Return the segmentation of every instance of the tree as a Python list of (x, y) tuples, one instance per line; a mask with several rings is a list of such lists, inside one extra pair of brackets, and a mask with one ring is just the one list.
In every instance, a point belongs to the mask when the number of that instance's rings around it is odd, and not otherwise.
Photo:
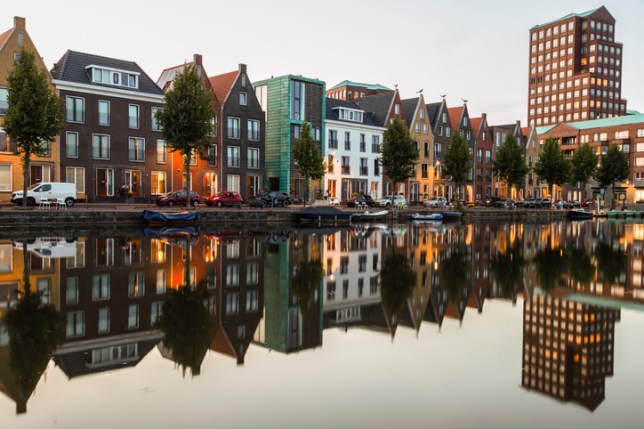
[(470, 149), (468, 144), (464, 138), (461, 132), (455, 132), (452, 137), (446, 153), (444, 157), (444, 174), (451, 176), (456, 186), (457, 192), (456, 196), (458, 201), (462, 200), (460, 193), (461, 186), (465, 183), (471, 170), (472, 166)]
[(405, 127), (400, 119), (396, 118), (389, 125), (384, 134), (383, 144), (381, 148), (382, 157), (380, 161), (386, 175), (393, 183), (393, 193), (395, 194), (397, 188), (397, 184), (413, 176), (413, 168), (418, 160), (419, 156), (415, 143), (412, 139), (407, 128)]
[(48, 148), (42, 143), (52, 141), (63, 129), (63, 102), (50, 88), (45, 72), (39, 69), (35, 62), (35, 58), (33, 53), (24, 49), (20, 51), (18, 59), (8, 77), (8, 109), (5, 117), (4, 128), (16, 143), (16, 152), (22, 156), (23, 184), (23, 207), (27, 206), (27, 188), (30, 182), (30, 171), (31, 155), (44, 156)]
[(598, 162), (598, 158), (594, 151), (589, 144), (585, 143), (578, 148), (573, 154), (571, 161), (572, 165), (572, 177), (574, 181), (583, 183), (584, 189), (587, 182), (590, 177), (594, 176)]
[(313, 139), (310, 132), (310, 128), (307, 122), (304, 122), (300, 134), (300, 138), (296, 143), (292, 153), (293, 160), (299, 173), (305, 178), (306, 184), (306, 196), (304, 199), (304, 206), (309, 196), (309, 181), (322, 179), (326, 171), (326, 164), (322, 155), (316, 143)]
[(324, 275), (322, 263), (318, 258), (313, 260), (307, 261), (298, 264), (296, 273), (291, 280), (292, 290), (297, 297), (301, 313), (307, 313), (311, 305), (314, 301), (315, 294), (320, 288)]
[(612, 193), (611, 208), (614, 208), (614, 186), (616, 181), (623, 181), (627, 179), (630, 171), (627, 157), (617, 145), (613, 143), (610, 146), (606, 154), (602, 157), (600, 165), (596, 172), (596, 179), (599, 183), (601, 187), (611, 186)]
[[(179, 151), (183, 157), (184, 189), (189, 197), (190, 163), (193, 156), (197, 154), (203, 159), (207, 159), (213, 131), (213, 119), (215, 115), (212, 104), (212, 95), (204, 86), (196, 68), (186, 66), (181, 73), (177, 74), (172, 83), (171, 89), (164, 94), (165, 107), (156, 113), (156, 117), (171, 152)], [(186, 207), (190, 206), (190, 197), (186, 201)]]
[(510, 190), (513, 186), (518, 191), (521, 186), (524, 179), (529, 170), (525, 162), (525, 155), (516, 138), (513, 134), (508, 133), (505, 140), (496, 153), (496, 158), (493, 162), (493, 171), (506, 185)]
[(548, 138), (544, 144), (538, 159), (535, 165), (534, 170), (540, 180), (546, 181), (550, 190), (550, 196), (554, 199), (554, 185), (560, 186), (570, 181), (572, 168), (570, 160), (568, 160), (560, 149), (559, 143), (553, 138)]

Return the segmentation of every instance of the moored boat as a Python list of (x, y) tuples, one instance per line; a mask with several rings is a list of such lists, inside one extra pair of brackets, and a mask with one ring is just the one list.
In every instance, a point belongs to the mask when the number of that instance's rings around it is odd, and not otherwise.
[(350, 218), (351, 222), (364, 221), (373, 221), (384, 220), (388, 214), (388, 210), (382, 210), (380, 211), (372, 212), (368, 211), (353, 213)]
[(575, 208), (568, 211), (568, 216), (570, 219), (577, 220), (588, 219), (592, 219), (593, 215), (593, 212), (589, 211), (587, 211), (584, 209), (579, 208)]
[(301, 210), (293, 214), (295, 219), (301, 221), (314, 221), (327, 223), (332, 222), (332, 223), (343, 222), (349, 222), (353, 213), (351, 212), (341, 210), (335, 207), (327, 206), (313, 206)]
[(414, 213), (409, 216), (410, 219), (416, 221), (439, 221), (443, 219), (443, 215), (440, 213)]
[(445, 211), (441, 213), (443, 217), (443, 220), (460, 220), (462, 217), (463, 213), (459, 211)]
[(195, 211), (167, 212), (163, 212), (151, 210), (143, 210), (143, 220), (152, 225), (156, 224), (161, 225), (170, 223), (175, 224), (193, 224), (199, 221), (198, 213)]

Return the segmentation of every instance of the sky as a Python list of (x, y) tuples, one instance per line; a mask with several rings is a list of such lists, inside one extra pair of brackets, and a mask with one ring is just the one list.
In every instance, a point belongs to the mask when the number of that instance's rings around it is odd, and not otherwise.
[(444, 93), (449, 107), (461, 106), (466, 99), (471, 118), (485, 112), (491, 125), (512, 123), (518, 120), (527, 125), (529, 30), (533, 26), (554, 20), (573, 12), (581, 13), (604, 5), (616, 20), (616, 41), (623, 43), (622, 97), (628, 100), (627, 108), (644, 112), (644, 24), (644, 0), (546, 0), (524, 1), (498, 0), (399, 0), (395, 2), (383, 0), (329, 0), (321, 1), (291, 0), (181, 0), (114, 0), (99, 2), (88, 0), (23, 0), (3, 3), (0, 16), (0, 33), (12, 27), (14, 16), (26, 17), (27, 30), (48, 67), (52, 66), (68, 49), (137, 62), (155, 82), (163, 69), (190, 61), (195, 53), (202, 54), (206, 71), (211, 76), (236, 70), (241, 62), (246, 64), (251, 81), (291, 74), (324, 80), (328, 89), (344, 80), (381, 84), (391, 88), (397, 85), (403, 99), (412, 98), (422, 89), (426, 102), (437, 102)]

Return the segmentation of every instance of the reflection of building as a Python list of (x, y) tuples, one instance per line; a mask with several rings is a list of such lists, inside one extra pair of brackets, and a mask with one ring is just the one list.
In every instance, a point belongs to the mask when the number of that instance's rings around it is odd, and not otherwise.
[(553, 296), (534, 295), (531, 299), (524, 301), (524, 322), (522, 380), (522, 386), (528, 389), (532, 389), (564, 401), (575, 401), (593, 412), (605, 398), (605, 377), (613, 375), (614, 337), (615, 322), (620, 319), (620, 311), (569, 301)]

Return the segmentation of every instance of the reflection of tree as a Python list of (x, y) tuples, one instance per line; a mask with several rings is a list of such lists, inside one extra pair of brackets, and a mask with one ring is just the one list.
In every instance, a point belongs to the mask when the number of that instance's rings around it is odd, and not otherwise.
[(182, 368), (184, 375), (188, 367), (193, 375), (199, 375), (201, 364), (209, 347), (214, 333), (215, 323), (214, 317), (208, 309), (208, 299), (210, 294), (204, 285), (199, 285), (195, 290), (188, 286), (183, 286), (176, 290), (171, 291), (162, 308), (162, 313), (156, 325), (164, 332), (163, 345), (170, 353), (174, 361)]
[(442, 274), (443, 284), (449, 298), (452, 302), (457, 304), (468, 295), (468, 278), (469, 268), (464, 253), (458, 250), (455, 250), (448, 256), (442, 264)]
[(521, 283), (523, 279), (526, 262), (523, 256), (522, 249), (522, 244), (520, 240), (515, 240), (513, 244), (508, 247), (505, 253), (498, 253), (491, 259), (490, 268), (499, 287), (501, 297), (508, 298), (512, 297)]
[(627, 265), (627, 257), (625, 253), (620, 251), (616, 251), (607, 243), (599, 242), (594, 253), (597, 260), (597, 266), (605, 284), (612, 284), (618, 281), (619, 277), (624, 273), (625, 268)]
[(297, 266), (296, 274), (291, 281), (292, 290), (298, 298), (300, 309), (304, 314), (307, 311), (312, 303), (316, 291), (319, 289), (324, 276), (322, 264), (320, 260), (313, 260), (309, 261), (303, 262)]
[(593, 278), (595, 269), (589, 256), (583, 248), (573, 248), (568, 251), (568, 272), (572, 281), (585, 287), (589, 285)]
[(545, 291), (552, 291), (557, 285), (563, 274), (567, 272), (568, 265), (562, 248), (558, 247), (553, 248), (549, 244), (536, 253), (534, 257), (534, 262), (537, 280), (541, 287)]
[(25, 256), (24, 287), (20, 294), (17, 305), (8, 311), (4, 319), (9, 336), (9, 362), (11, 369), (15, 375), (17, 384), (25, 400), (25, 404), (18, 404), (18, 412), (26, 412), (26, 400), (34, 389), (53, 354), (63, 340), (63, 321), (60, 314), (53, 305), (43, 303), (41, 293), (31, 292), (29, 277), (28, 258), (26, 250), (26, 243), (23, 242), (23, 252)]
[(409, 265), (407, 257), (403, 254), (399, 253), (391, 253), (385, 257), (381, 267), (380, 276), (381, 299), (385, 312), (392, 327), (397, 323), (398, 318), (404, 307), (406, 301), (412, 293), (416, 276)]

